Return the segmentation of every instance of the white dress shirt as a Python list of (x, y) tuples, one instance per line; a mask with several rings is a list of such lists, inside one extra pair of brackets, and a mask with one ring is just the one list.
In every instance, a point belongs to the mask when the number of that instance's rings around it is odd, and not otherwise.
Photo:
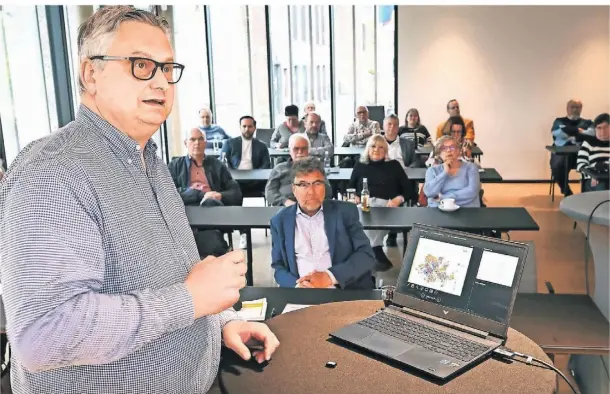
[(390, 160), (396, 160), (400, 163), (404, 170), (405, 164), (403, 159), (402, 150), (400, 144), (400, 139), (397, 137), (391, 144), (388, 140), (388, 143), (389, 147), (388, 156)]
[(242, 135), (242, 151), (240, 163), (238, 167), (239, 170), (253, 170), (252, 157), (252, 139), (248, 140), (244, 139)]
[(322, 206), (316, 214), (310, 217), (300, 209), (297, 204), (296, 224), (295, 229), (295, 253), (299, 277), (303, 277), (316, 271), (321, 272), (326, 272), (329, 276), (333, 284), (328, 288), (334, 288), (334, 285), (338, 283), (336, 279), (329, 269), (332, 265), (330, 250), (324, 224), (324, 216)]

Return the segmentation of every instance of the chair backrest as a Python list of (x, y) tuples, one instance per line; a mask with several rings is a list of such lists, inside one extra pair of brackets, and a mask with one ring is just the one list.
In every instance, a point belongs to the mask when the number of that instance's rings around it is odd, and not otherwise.
[(374, 120), (380, 123), (381, 127), (383, 127), (383, 121), (385, 117), (385, 107), (383, 106), (367, 106), (367, 107), (369, 111), (369, 119)]
[(274, 130), (272, 129), (257, 129), (256, 132), (255, 137), (259, 140), (264, 143), (269, 147), (272, 134)]

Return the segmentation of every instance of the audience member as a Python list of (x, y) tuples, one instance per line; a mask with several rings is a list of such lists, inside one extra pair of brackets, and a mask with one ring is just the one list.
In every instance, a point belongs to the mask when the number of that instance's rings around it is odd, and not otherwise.
[(480, 182), (478, 168), (475, 164), (466, 161), (460, 160), (458, 140), (451, 136), (443, 136), (437, 142), (435, 146), (435, 155), (441, 159), (442, 164), (437, 164), (427, 169), (425, 177), (425, 181), (423, 189), (425, 194), (428, 199), (428, 207), (438, 207), (440, 200), (447, 198), (455, 199), (455, 203), (461, 207), (480, 207), (480, 199), (479, 195), (480, 187)]
[[(414, 140), (405, 138), (398, 138), (399, 120), (397, 116), (393, 114), (388, 116), (384, 120), (384, 136), (388, 145), (388, 159), (398, 161), (405, 170), (408, 167), (419, 167), (421, 162), (419, 158), (415, 153), (416, 149)], [(397, 247), (397, 233), (394, 231), (390, 231), (386, 240), (386, 246)], [(410, 180), (412, 189), (416, 191), (416, 183)], [(424, 166), (422, 162), (420, 166)]]
[[(472, 120), (467, 118), (462, 117), (464, 125), (465, 132), (464, 139), (469, 140), (474, 143), (475, 139), (475, 133), (474, 124)], [(455, 99), (451, 99), (447, 104), (447, 111), (450, 117), (461, 116), (459, 102)], [(450, 134), (450, 128), (451, 124), (448, 118), (448, 120), (439, 124), (436, 131), (436, 139), (440, 138), (444, 135)]]
[(212, 111), (206, 108), (203, 108), (199, 110), (200, 124), (198, 127), (206, 136), (206, 140), (210, 141), (217, 140), (221, 141), (232, 138), (224, 131), (224, 129), (217, 125), (212, 123), (213, 119)]
[(360, 223), (358, 209), (351, 203), (335, 200), (325, 200), (328, 182), (321, 162), (316, 158), (309, 157), (294, 163), (292, 170), (292, 189), (298, 203), (280, 211), (271, 219), (272, 249), (272, 265), (276, 282), (282, 287), (363, 289), (372, 289), (374, 285), (371, 271), (375, 262), (373, 251)]
[[(293, 192), (292, 184), (293, 180), (291, 171), (294, 163), (309, 157), (309, 151), (310, 145), (309, 140), (304, 133), (296, 133), (291, 136), (288, 142), (290, 157), (288, 161), (276, 165), (273, 169), (267, 182), (265, 189), (265, 195), (268, 202), (271, 206), (290, 206), (296, 203), (296, 198)], [(325, 194), (326, 198), (331, 198), (332, 194), (330, 186), (328, 184)]]
[[(578, 100), (569, 100), (567, 104), (567, 117), (556, 118), (552, 126), (551, 131), (553, 139), (553, 145), (558, 146), (563, 146), (574, 145), (582, 142), (584, 136), (591, 136), (596, 132), (593, 130), (589, 130), (592, 126), (593, 122), (588, 119), (581, 118), (582, 106), (582, 102)], [(568, 168), (566, 170), (566, 159), (564, 155), (559, 155), (551, 153), (550, 164), (552, 174), (555, 181), (559, 185), (561, 192), (565, 197), (573, 194), (569, 184), (569, 180), (565, 174), (576, 167), (577, 157), (572, 155), (568, 156), (567, 163)]]
[(369, 137), (374, 134), (380, 134), (380, 127), (379, 122), (369, 119), (369, 112), (367, 106), (360, 106), (356, 108), (356, 114), (357, 120), (350, 125), (347, 133), (344, 137), (344, 142), (349, 144), (352, 147), (364, 147), (367, 143)]
[[(241, 116), (240, 121), (241, 136), (229, 140), (224, 143), (221, 153), (226, 158), (228, 167), (232, 169), (242, 170), (263, 169), (267, 169), (271, 168), (269, 152), (267, 146), (262, 142), (254, 137), (256, 129), (256, 120), (251, 116)], [(239, 183), (241, 191), (243, 197), (259, 197), (263, 195), (266, 181), (250, 181)], [(239, 247), (243, 249), (247, 247), (246, 231), (240, 230), (241, 235)]]
[[(83, 22), (78, 29), (78, 44), (80, 103), (74, 122), (30, 144), (17, 155), (0, 187), (0, 275), (2, 279), (2, 296), (11, 347), (11, 379), (14, 393), (203, 393), (209, 390), (217, 375), (222, 346), (232, 349), (245, 360), (267, 361), (280, 343), (265, 324), (242, 321), (231, 307), (239, 298), (239, 291), (246, 283), (243, 251), (235, 251), (218, 258), (200, 259), (183, 206), (152, 138), (171, 112), (176, 86), (184, 66), (175, 63), (166, 19), (132, 6), (103, 6)], [(127, 55), (142, 52), (159, 64), (140, 58), (119, 59), (101, 54)], [(264, 351), (250, 351), (244, 344), (252, 338), (264, 344)]]
[[(398, 207), (407, 201), (416, 201), (417, 195), (403, 168), (397, 160), (388, 160), (388, 145), (383, 135), (376, 134), (369, 139), (359, 161), (354, 167), (348, 187), (356, 189), (356, 202), (361, 203), (358, 196), (362, 193), (364, 179), (367, 179), (369, 194), (369, 204), (373, 207)], [(385, 230), (366, 230), (365, 232), (370, 239), (376, 259), (375, 271), (385, 271), (392, 268), (392, 264), (383, 251), (383, 239), (389, 232)]]
[[(314, 101), (309, 101), (305, 103), (304, 108), (305, 113), (301, 120), (304, 124), (306, 118), (308, 114), (312, 112), (316, 112), (316, 106)], [(325, 125), (325, 121), (321, 119), (320, 122), (319, 133), (322, 134), (327, 134), (326, 128)]]
[[(447, 122), (449, 126), (446, 135), (452, 137), (456, 142), (459, 148), (459, 159), (463, 161), (474, 162), (474, 159), (472, 153), (473, 142), (464, 138), (465, 134), (465, 126), (463, 118), (460, 116), (451, 116)], [(437, 164), (443, 164), (440, 158), (433, 150), (430, 154), (428, 159), (425, 164), (426, 168)]]
[[(593, 123), (596, 135), (595, 138), (588, 138), (584, 140), (578, 153), (577, 162), (577, 170), (581, 172), (586, 168), (590, 169), (596, 172), (608, 174), (610, 157), (610, 115), (606, 112), (596, 117)], [(583, 173), (584, 181), (584, 191), (590, 191), (609, 190), (609, 184), (607, 178), (604, 180), (598, 180), (593, 178), (587, 174)]]
[(291, 136), (296, 133), (301, 133), (305, 131), (305, 128), (303, 122), (299, 121), (298, 114), (299, 111), (297, 105), (289, 105), (285, 107), (285, 112), (286, 120), (276, 128), (272, 134), (270, 142), (270, 146), (275, 149), (283, 149), (288, 147), (288, 141)]
[(426, 127), (421, 124), (419, 113), (417, 109), (413, 108), (408, 110), (405, 119), (405, 125), (399, 127), (398, 136), (401, 138), (406, 138), (412, 140), (416, 143), (417, 147), (422, 147), (426, 145), (430, 145), (432, 141), (431, 137)]
[(321, 118), (316, 112), (309, 112), (305, 119), (305, 124), (306, 134), (309, 139), (310, 144), (309, 155), (318, 157), (318, 158), (323, 161), (327, 152), (332, 163), (334, 147), (328, 135), (320, 133), (319, 130)]

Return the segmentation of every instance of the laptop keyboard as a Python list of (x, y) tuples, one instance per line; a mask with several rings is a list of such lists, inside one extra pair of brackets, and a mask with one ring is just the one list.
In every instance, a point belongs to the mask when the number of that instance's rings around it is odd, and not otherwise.
[(470, 361), (486, 351), (488, 347), (466, 339), (418, 323), (389, 313), (379, 313), (357, 323), (409, 343), (415, 344), (431, 351), (439, 353), (453, 357), (464, 362)]

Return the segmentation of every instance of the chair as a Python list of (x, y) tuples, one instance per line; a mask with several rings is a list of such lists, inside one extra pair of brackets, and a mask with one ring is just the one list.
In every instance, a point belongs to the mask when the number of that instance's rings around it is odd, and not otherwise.
[(383, 106), (367, 106), (367, 107), (369, 111), (369, 118), (378, 122), (382, 125), (385, 117), (385, 107)]
[(269, 147), (270, 145), (271, 136), (272, 136), (274, 130), (272, 129), (258, 129), (257, 128), (255, 137)]

